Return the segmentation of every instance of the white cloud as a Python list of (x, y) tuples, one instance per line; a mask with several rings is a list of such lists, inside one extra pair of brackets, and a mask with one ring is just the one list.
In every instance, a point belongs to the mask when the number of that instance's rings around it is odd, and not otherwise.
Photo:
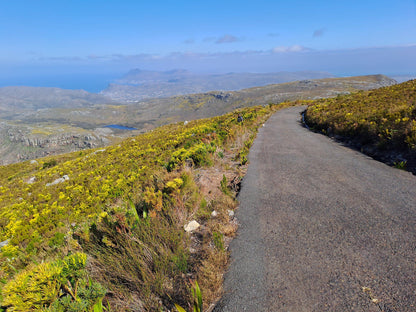
[(241, 41), (241, 39), (237, 37), (232, 35), (227, 34), (219, 38), (214, 42), (218, 44), (227, 43), (231, 43), (239, 41)]
[(308, 51), (309, 49), (303, 46), (299, 45), (294, 45), (290, 46), (279, 46), (272, 49), (273, 52), (276, 53), (282, 53), (293, 52), (297, 52)]

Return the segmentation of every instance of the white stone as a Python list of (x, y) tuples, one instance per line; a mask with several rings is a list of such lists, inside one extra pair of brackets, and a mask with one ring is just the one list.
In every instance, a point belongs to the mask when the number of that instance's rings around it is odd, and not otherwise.
[(3, 247), (7, 246), (9, 242), (9, 240), (5, 240), (5, 241), (0, 242), (0, 249)]
[(69, 176), (67, 175), (66, 175), (62, 176), (63, 177), (57, 179), (50, 183), (47, 183), (46, 185), (47, 187), (50, 186), (58, 184), (63, 182), (69, 180)]
[(189, 122), (188, 121), (184, 121), (184, 125), (186, 126)]
[(26, 183), (28, 184), (32, 184), (36, 181), (36, 177), (32, 177), (28, 179)]
[(212, 210), (211, 217), (215, 218), (216, 217), (217, 217), (218, 214), (217, 211), (214, 210), (213, 212)]
[(37, 164), (39, 163), (35, 160), (32, 160), (31, 159), (30, 164)]
[(191, 232), (199, 228), (200, 226), (200, 225), (197, 221), (193, 220), (188, 223), (188, 224), (184, 226), (185, 231), (187, 232)]
[(96, 151), (92, 153), (95, 154), (96, 154), (100, 152), (103, 152), (107, 149), (101, 149), (100, 150), (96, 150)]
[(233, 210), (228, 210), (228, 213), (229, 217), (234, 217), (234, 213), (235, 214)]

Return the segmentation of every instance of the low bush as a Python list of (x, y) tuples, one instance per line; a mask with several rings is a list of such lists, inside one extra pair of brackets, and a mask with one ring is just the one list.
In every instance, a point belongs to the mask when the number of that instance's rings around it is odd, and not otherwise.
[(102, 286), (88, 278), (85, 268), (87, 256), (83, 253), (77, 253), (66, 257), (62, 260), (41, 263), (26, 269), (17, 274), (14, 279), (5, 285), (2, 290), (3, 298), (2, 305), (8, 309), (15, 311), (57, 311), (92, 311), (94, 307), (102, 304), (102, 300), (106, 292)]
[(411, 150), (416, 150), (416, 79), (399, 84), (370, 91), (363, 91), (349, 95), (338, 96), (337, 98), (316, 100), (312, 102), (306, 112), (305, 119), (308, 125), (319, 131), (332, 134), (343, 136), (357, 141), (361, 144), (370, 144), (382, 149)]

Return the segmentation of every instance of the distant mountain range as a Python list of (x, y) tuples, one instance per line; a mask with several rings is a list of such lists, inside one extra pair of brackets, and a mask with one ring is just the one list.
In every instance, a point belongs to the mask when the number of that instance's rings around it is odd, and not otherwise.
[[(342, 78), (310, 79), (250, 88), (237, 91), (213, 91), (161, 98), (145, 99), (131, 103), (119, 103), (105, 96), (86, 92), (81, 90), (65, 90), (53, 88), (40, 88), (14, 87), (0, 88), (0, 164), (4, 164), (82, 149), (108, 145), (126, 137), (139, 134), (165, 124), (220, 115), (238, 108), (301, 99), (313, 99), (325, 97), (331, 97), (364, 89), (372, 89), (393, 84), (397, 82), (383, 75), (366, 76)], [(119, 125), (123, 129), (108, 128), (107, 125)], [(137, 130), (123, 130), (124, 126), (139, 129)]]
[(334, 77), (332, 74), (324, 72), (315, 72), (311, 71), (293, 72), (261, 73), (238, 73), (216, 74), (197, 74), (185, 70), (157, 71), (150, 71), (135, 69), (128, 72), (125, 76), (108, 86), (101, 94), (109, 97), (116, 101), (131, 102), (139, 101), (148, 98), (160, 98), (186, 94), (206, 92), (215, 90), (220, 91), (233, 91), (252, 87), (310, 79), (318, 79)]

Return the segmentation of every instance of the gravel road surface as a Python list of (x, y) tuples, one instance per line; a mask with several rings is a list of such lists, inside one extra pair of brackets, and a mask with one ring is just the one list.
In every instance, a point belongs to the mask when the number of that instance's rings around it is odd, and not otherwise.
[(280, 111), (273, 115), (259, 132), (249, 155), (250, 163), (239, 197), (240, 205), (237, 215), (240, 226), (237, 237), (231, 244), (231, 265), (225, 279), (225, 294), (213, 311), (320, 311), (394, 311), (399, 312), (416, 311), (416, 176), (387, 166), (339, 144), (322, 135), (310, 132), (300, 124), (300, 113), (305, 107), (294, 107)]

